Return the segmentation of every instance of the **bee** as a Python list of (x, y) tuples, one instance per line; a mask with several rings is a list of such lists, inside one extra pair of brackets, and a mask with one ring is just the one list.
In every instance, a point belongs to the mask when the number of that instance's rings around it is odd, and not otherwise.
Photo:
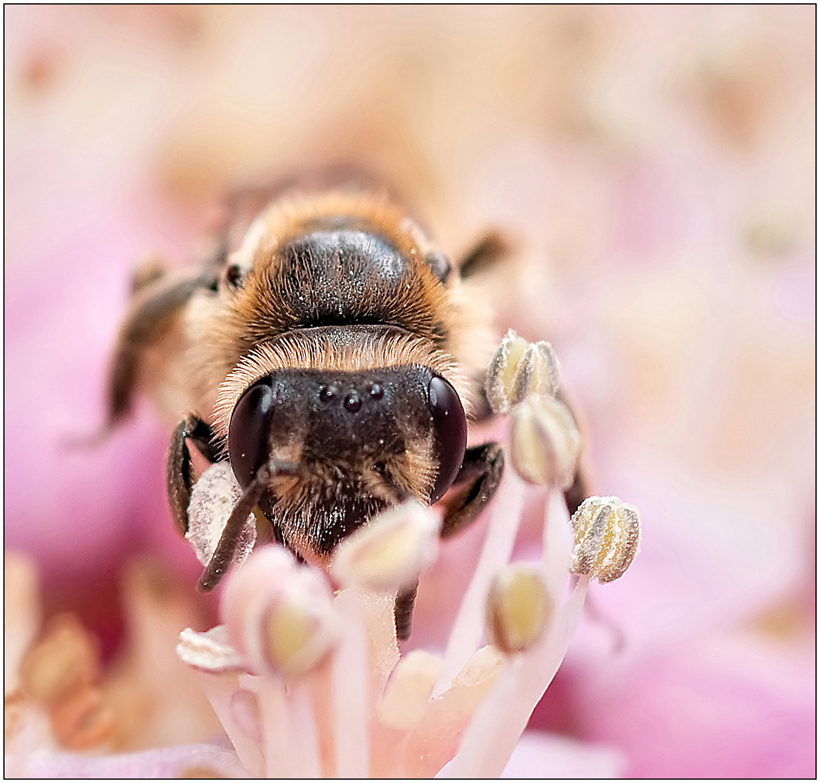
[[(109, 424), (127, 416), (138, 388), (146, 388), (174, 425), (167, 463), (167, 493), (177, 527), (185, 535), (194, 476), (191, 445), (210, 463), (228, 460), (242, 492), (198, 586), (207, 592), (217, 584), (233, 559), (243, 525), (252, 512), (268, 520), (274, 538), (307, 562), (326, 566), (337, 544), (378, 513), (409, 498), (443, 505), (442, 538), (452, 537), (480, 515), (498, 488), (504, 468), (504, 452), (496, 441), (467, 447), (468, 421), (482, 415), (482, 381), (495, 344), (491, 310), (474, 285), (477, 273), (507, 251), (499, 235), (485, 236), (454, 264), (394, 200), (370, 188), (334, 186), (328, 189), (290, 188), (269, 199), (259, 192), (231, 209), (216, 252), (202, 266), (175, 273), (150, 264), (135, 275), (132, 305), (120, 332), (109, 381)], [(398, 593), (395, 614), (398, 638), (408, 638), (416, 585)], [(250, 204), (263, 204), (249, 226)]]

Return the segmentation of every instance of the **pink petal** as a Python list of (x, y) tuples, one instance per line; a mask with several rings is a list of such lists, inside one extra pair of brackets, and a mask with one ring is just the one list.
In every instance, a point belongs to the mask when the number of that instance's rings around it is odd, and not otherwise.
[(210, 771), (226, 777), (243, 777), (247, 776), (233, 751), (214, 744), (192, 744), (146, 751), (141, 753), (93, 757), (59, 753), (41, 752), (31, 756), (26, 769), (26, 776), (36, 778), (112, 779), (147, 779), (178, 778), (190, 770)]
[(525, 731), (500, 777), (507, 779), (546, 778), (560, 779), (573, 778), (593, 779), (622, 777), (625, 768), (626, 760), (621, 752), (610, 746), (583, 742), (573, 738), (546, 734), (536, 731)]

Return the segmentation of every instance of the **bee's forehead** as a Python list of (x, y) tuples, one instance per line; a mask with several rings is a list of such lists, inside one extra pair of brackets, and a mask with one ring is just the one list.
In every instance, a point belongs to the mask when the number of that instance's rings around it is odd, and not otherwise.
[(275, 403), (275, 415), (271, 435), (276, 438), (298, 431), (307, 445), (320, 449), (332, 446), (338, 449), (360, 448), (372, 442), (401, 448), (406, 437), (416, 437), (430, 429), (429, 385), (434, 373), (428, 368), (415, 364), (395, 367), (382, 367), (362, 372), (284, 369), (273, 372), (269, 377)]
[[(402, 400), (426, 403), (429, 383), (434, 373), (430, 368), (418, 365), (403, 365), (391, 367), (379, 367), (363, 371), (347, 371), (331, 369), (277, 369), (268, 376), (277, 403), (297, 405), (308, 411), (319, 411), (345, 404), (352, 414), (364, 408), (365, 396), (373, 403), (396, 405)], [(363, 406), (357, 407), (355, 400), (359, 395)]]

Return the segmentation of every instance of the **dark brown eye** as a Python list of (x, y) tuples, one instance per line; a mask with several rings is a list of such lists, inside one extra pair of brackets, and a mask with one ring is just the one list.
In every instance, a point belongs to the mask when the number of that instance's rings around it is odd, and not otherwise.
[(432, 415), (439, 466), (439, 471), (430, 498), (430, 503), (434, 503), (442, 497), (452, 484), (463, 462), (467, 439), (467, 429), (466, 416), (458, 394), (449, 382), (436, 375), (431, 380), (428, 387), (429, 399)]
[(248, 487), (267, 457), (270, 423), (275, 399), (270, 378), (264, 378), (253, 385), (243, 393), (234, 409), (230, 424), (228, 442), (231, 465), (237, 480), (242, 488)]

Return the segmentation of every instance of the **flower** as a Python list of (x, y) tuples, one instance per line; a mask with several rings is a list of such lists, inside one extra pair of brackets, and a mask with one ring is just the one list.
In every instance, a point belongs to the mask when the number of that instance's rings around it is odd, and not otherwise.
[[(523, 508), (524, 482), (510, 471), (499, 489), (482, 555), (455, 621), (443, 655), (417, 648), (402, 657), (398, 647), (393, 615), (397, 592), (414, 583), (436, 558), (440, 513), (410, 500), (375, 517), (339, 545), (328, 572), (298, 562), (282, 546), (271, 544), (238, 556), (223, 592), (220, 611), (222, 624), (204, 633), (183, 630), (177, 650), (181, 659), (201, 673), (203, 688), (248, 774), (269, 777), (432, 777), (490, 777), (502, 774), (535, 708), (563, 660), (581, 615), (590, 576), (582, 573), (570, 590), (573, 538), (564, 500), (551, 480), (540, 490), (542, 549), (537, 563), (507, 565)], [(213, 512), (191, 515), (189, 537), (198, 553), (213, 550), (230, 511), (224, 507), (225, 489), (206, 473), (193, 490), (191, 506)], [(558, 381), (548, 386), (529, 379), (512, 410), (544, 392), (553, 394)], [(611, 499), (589, 499), (604, 507), (616, 519), (622, 506)], [(553, 440), (549, 450), (563, 463), (562, 440)], [(533, 353), (526, 343), (511, 362), (523, 361)], [(637, 517), (631, 511), (632, 533), (637, 534)], [(618, 561), (619, 576), (632, 560)], [(578, 546), (586, 539), (578, 532)]]
[[(403, 657), (399, 653), (392, 621), (396, 590), (428, 562), (422, 553), (437, 528), (412, 503), (373, 519), (360, 535), (340, 544), (330, 574), (344, 574), (346, 584), (332, 596), (328, 573), (298, 563), (277, 544), (262, 547), (229, 574), (221, 603), (222, 625), (204, 633), (184, 631), (178, 649), (181, 658), (202, 673), (203, 686), (248, 773), (272, 777), (322, 776), (363, 777), (494, 776), (502, 773), (532, 712), (565, 654), (582, 609), (587, 582), (583, 577), (566, 599), (571, 551), (568, 517), (559, 500), (550, 504), (550, 515), (545, 521), (544, 556), (539, 564), (527, 567), (542, 586), (541, 601), (556, 602), (556, 611), (531, 624), (526, 645), (480, 646), (488, 585), (499, 567), (498, 554), (488, 552), (469, 592), (444, 657), (417, 649)], [(515, 526), (523, 484), (512, 475), (504, 491), (507, 502), (493, 507), (494, 521), (501, 526)], [(414, 574), (396, 566), (396, 540), (403, 542), (402, 559), (418, 567)], [(509, 610), (502, 605), (493, 610), (494, 627), (504, 623)], [(405, 575), (390, 583), (382, 574)]]
[[(724, 7), (522, 8), (399, 8), (375, 17), (367, 8), (10, 6), (7, 10), (6, 435), (6, 547), (33, 556), (43, 589), (34, 614), (71, 610), (101, 643), (103, 681), (121, 656), (140, 661), (140, 674), (124, 701), (139, 701), (155, 683), (149, 657), (173, 648), (180, 627), (210, 628), (216, 616), (162, 618), (159, 590), (142, 593), (137, 614), (121, 571), (139, 552), (174, 565), (163, 579), (190, 592), (200, 567), (169, 522), (161, 474), (168, 435), (142, 415), (96, 450), (66, 450), (64, 439), (93, 432), (101, 420), (106, 359), (123, 309), (132, 263), (148, 242), (174, 262), (190, 258), (201, 206), (240, 180), (352, 156), (399, 183), (451, 248), (487, 222), (514, 228), (529, 246), (520, 265), (505, 266), (492, 295), (506, 310), (497, 321), (533, 338), (548, 337), (560, 352), (566, 383), (587, 423), (586, 455), (596, 491), (619, 494), (639, 505), (648, 534), (627, 578), (603, 587), (593, 582), (576, 638), (506, 770), (516, 778), (536, 775), (686, 777), (809, 776), (815, 771), (815, 285), (813, 152), (815, 87), (813, 7), (745, 6)], [(411, 644), (441, 649), (481, 552), (490, 514), (443, 546), (420, 586)], [(183, 686), (184, 665), (176, 659), (156, 686), (171, 704), (131, 724), (132, 749), (205, 740), (174, 734), (212, 712)], [(541, 511), (528, 487), (513, 559), (533, 557)], [(120, 759), (70, 756), (60, 761), (69, 775), (121, 777)], [(176, 775), (183, 756), (157, 751), (144, 774)], [(588, 744), (616, 745), (626, 766)], [(121, 761), (138, 778), (142, 773), (130, 754)], [(781, 238), (762, 242), (756, 225)], [(411, 88), (395, 90), (396, 74)]]

